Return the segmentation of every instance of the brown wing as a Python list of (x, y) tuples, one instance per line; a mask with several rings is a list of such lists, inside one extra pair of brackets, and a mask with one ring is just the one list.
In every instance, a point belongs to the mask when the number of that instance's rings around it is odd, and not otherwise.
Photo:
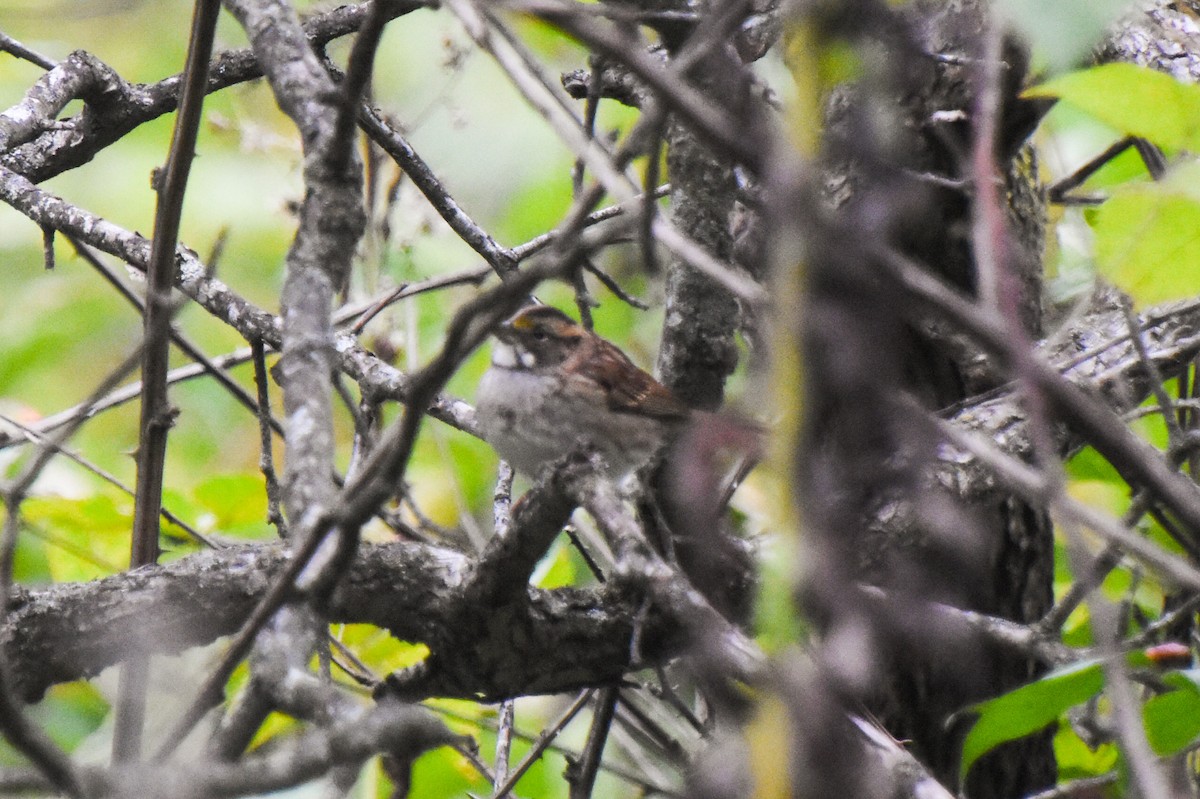
[(577, 370), (607, 391), (609, 409), (619, 412), (639, 413), (663, 419), (681, 419), (690, 415), (690, 409), (667, 388), (634, 364), (619, 350), (608, 342), (597, 337), (592, 340), (594, 347), (591, 357), (582, 357), (577, 362)]

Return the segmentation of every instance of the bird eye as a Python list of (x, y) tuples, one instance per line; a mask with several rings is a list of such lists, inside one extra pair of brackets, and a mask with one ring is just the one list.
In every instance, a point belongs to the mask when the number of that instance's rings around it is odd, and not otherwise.
[(533, 330), (531, 334), (535, 341), (543, 341), (547, 339), (548, 335), (545, 329), (540, 327), (538, 327)]

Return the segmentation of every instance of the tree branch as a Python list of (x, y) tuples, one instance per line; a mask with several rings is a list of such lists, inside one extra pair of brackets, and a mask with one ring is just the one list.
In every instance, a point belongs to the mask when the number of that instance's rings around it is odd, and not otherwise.
[[(364, 545), (333, 597), (328, 610), (330, 622), (375, 624), (405, 641), (430, 643), (440, 664), (420, 686), (420, 695), (499, 699), (523, 695), (566, 691), (620, 678), (629, 664), (629, 642), (637, 607), (628, 607), (601, 590), (561, 589), (550, 591), (532, 589), (513, 603), (471, 607), (472, 627), (462, 627), (461, 604), (455, 601), (469, 574), (469, 559), (454, 551), (421, 544)], [(288, 560), (281, 546), (231, 548), (200, 553), (159, 567), (145, 568), (88, 583), (65, 583), (41, 590), (15, 592), (7, 624), (0, 628), (0, 641), (11, 663), (14, 690), (26, 701), (36, 701), (51, 685), (90, 677), (125, 658), (131, 646), (163, 655), (206, 643), (235, 632)], [(643, 656), (647, 663), (661, 663), (681, 646), (677, 621), (653, 605), (643, 620)], [(473, 637), (475, 624), (491, 631), (485, 641)]]
[[(98, 78), (117, 91), (116, 95), (63, 123), (55, 122), (54, 117), (69, 100), (82, 95), (57, 88), (53, 105), (39, 106), (32, 125), (22, 135), (23, 144), (12, 149), (7, 145), (0, 146), (0, 164), (36, 182), (41, 182), (70, 169), (86, 164), (98, 153), (141, 125), (177, 108), (181, 76), (177, 75), (149, 85), (127, 84), (94, 57), (84, 53), (76, 53), (66, 59), (67, 64), (74, 58), (78, 63), (62, 73), (73, 80), (94, 81)], [(357, 5), (345, 5), (313, 17), (302, 24), (312, 46), (317, 47), (359, 29), (372, 4), (365, 2)], [(219, 53), (209, 67), (207, 92), (213, 92), (262, 76), (261, 66), (251, 50), (241, 49)], [(426, 2), (405, 2), (393, 3), (389, 12), (397, 17), (427, 6)]]

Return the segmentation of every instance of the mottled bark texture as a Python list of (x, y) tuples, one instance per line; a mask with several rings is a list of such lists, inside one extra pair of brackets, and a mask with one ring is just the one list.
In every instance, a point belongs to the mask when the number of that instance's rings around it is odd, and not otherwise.
[[(847, 40), (862, 60), (863, 74), (831, 100), (824, 150), (826, 190), (836, 221), (808, 230), (809, 271), (803, 327), (808, 429), (795, 465), (804, 483), (804, 509), (814, 536), (807, 596), (811, 607), (824, 622), (833, 657), (867, 661), (844, 665), (848, 689), (861, 696), (945, 785), (956, 785), (962, 730), (946, 722), (966, 705), (1026, 682), (1034, 673), (1031, 663), (971, 636), (942, 629), (916, 611), (916, 602), (931, 599), (1020, 621), (1035, 621), (1050, 606), (1053, 550), (1049, 520), (1043, 511), (1001, 494), (963, 507), (925, 481), (937, 441), (918, 415), (894, 402), (900, 393), (914, 393), (931, 409), (942, 409), (994, 383), (996, 376), (985, 359), (944, 326), (902, 306), (872, 273), (871, 252), (895, 248), (965, 292), (975, 289), (973, 148), (986, 18), (981, 2), (916, 2), (899, 11), (883, 3), (851, 2), (814, 21), (827, 41)], [(1030, 339), (1040, 334), (1040, 286), (1044, 207), (1033, 154), (1020, 146), (1037, 113), (1015, 100), (1025, 69), (1019, 50), (1005, 47), (995, 147), (1005, 181), (1006, 227), (1000, 266), (1010, 277), (1000, 290)], [(1002, 748), (975, 767), (965, 791), (973, 799), (1012, 797), (1054, 783), (1055, 769), (1049, 738), (1043, 734)], [(863, 580), (887, 588), (892, 601), (882, 609), (863, 601), (849, 586)], [(884, 515), (902, 505), (908, 515), (902, 525), (869, 526), (863, 512)]]
[(1117, 25), (1112, 34), (1097, 50), (1097, 60), (1129, 62), (1167, 73), (1184, 82), (1200, 82), (1200, 53), (1196, 52), (1196, 43), (1200, 35), (1200, 22), (1194, 2), (1174, 2), (1170, 0), (1152, 0), (1140, 3)]
[[(374, 624), (403, 640), (429, 643), (436, 661), (404, 685), (408, 697), (451, 696), (492, 700), (542, 693), (554, 693), (615, 680), (630, 667), (630, 638), (635, 624), (642, 626), (644, 662), (661, 663), (680, 648), (680, 621), (659, 607), (645, 607), (618, 592), (574, 589), (535, 591), (497, 606), (469, 605), (461, 600), (471, 565), (462, 554), (429, 545), (364, 545), (326, 609), (331, 622)], [(243, 547), (201, 553), (163, 566), (129, 572), (99, 581), (63, 584), (15, 595), (0, 634), (15, 691), (25, 701), (35, 701), (53, 684), (94, 676), (138, 646), (156, 654), (170, 654), (234, 633), (287, 563), (283, 548)]]
[(334, 450), (330, 385), (335, 355), (331, 315), (334, 296), (347, 282), (355, 249), (365, 227), (366, 218), (362, 203), (362, 168), (348, 137), (339, 135), (335, 123), (342, 101), (336, 85), (311, 47), (294, 8), (277, 0), (230, 0), (226, 6), (245, 28), (281, 110), (288, 115), (299, 130), (304, 150), (305, 198), (300, 209), (300, 226), (288, 254), (286, 276), (281, 296), (283, 325), (282, 356), (275, 372), (282, 388), (288, 430), (284, 482), (284, 505), (294, 529), (308, 535), (307, 524), (334, 501), (337, 489), (330, 477)]
[[(722, 507), (697, 515), (697, 507), (707, 508), (721, 495), (721, 487), (710, 479), (723, 469), (713, 456), (718, 448), (731, 446), (728, 436), (738, 434), (723, 419), (713, 418), (711, 423), (698, 424), (668, 459), (674, 468), (667, 477), (657, 480), (654, 501), (642, 510), (651, 525), (664, 516), (675, 539), (669, 550), (695, 586), (728, 618), (744, 622), (750, 618), (753, 594), (753, 559), (746, 545), (727, 529)], [(713, 412), (723, 405), (726, 381), (739, 363), (736, 337), (743, 322), (743, 310), (731, 292), (677, 256), (667, 263), (664, 324), (657, 367), (661, 381), (692, 408)], [(614, 2), (613, 7), (637, 6), (641, 11), (685, 14), (699, 9), (698, 22), (679, 23), (668, 19), (651, 23), (662, 42), (651, 50), (657, 56), (665, 56), (668, 68), (679, 72), (713, 107), (725, 110), (731, 118), (752, 121), (761, 118), (761, 97), (754, 95), (750, 73), (731, 42), (742, 15), (728, 13), (731, 6), (714, 2), (697, 9), (677, 0), (652, 0), (630, 4)], [(738, 194), (734, 155), (714, 149), (682, 116), (669, 115), (664, 126), (671, 221), (675, 227), (723, 264), (733, 262), (734, 236), (732, 225)], [(598, 69), (585, 81), (601, 80), (601, 94), (617, 79)], [(652, 535), (661, 542), (668, 533), (657, 529)], [(568, 83), (582, 81), (577, 74)]]
[[(725, 379), (734, 371), (738, 358), (735, 337), (739, 323), (739, 304), (729, 292), (676, 257), (668, 265), (665, 319), (658, 364), (662, 381), (692, 407), (715, 411), (723, 403)], [(737, 187), (732, 162), (726, 154), (713, 152), (682, 121), (672, 118), (667, 131), (667, 164), (670, 183), (672, 220), (679, 229), (723, 262), (729, 262), (732, 252), (731, 220), (735, 207)], [(663, 34), (671, 59), (680, 53), (692, 64), (687, 77), (715, 106), (728, 110), (734, 118), (748, 118), (752, 99), (747, 72), (725, 34), (702, 28), (676, 41), (667, 31)]]

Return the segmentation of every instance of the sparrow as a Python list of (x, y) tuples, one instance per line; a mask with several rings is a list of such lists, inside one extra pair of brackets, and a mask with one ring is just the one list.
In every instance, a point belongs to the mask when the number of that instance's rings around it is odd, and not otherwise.
[(547, 305), (532, 305), (523, 309), (496, 329), (491, 363), (477, 390), (477, 417), (484, 437), (515, 470), (535, 479), (544, 467), (585, 442), (601, 453), (613, 478), (621, 479), (648, 462), (685, 427), (692, 411), (666, 387), (636, 365), (616, 346), (575, 322), (563, 312)]

